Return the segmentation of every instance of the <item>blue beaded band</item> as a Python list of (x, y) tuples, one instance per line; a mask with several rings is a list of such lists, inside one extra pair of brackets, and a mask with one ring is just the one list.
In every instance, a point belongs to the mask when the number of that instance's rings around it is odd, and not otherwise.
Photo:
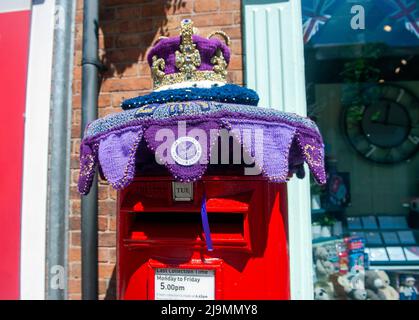
[(247, 88), (232, 84), (227, 84), (222, 86), (217, 86), (209, 88), (185, 88), (160, 91), (153, 92), (147, 95), (137, 97), (125, 100), (121, 105), (121, 109), (128, 110), (155, 103), (179, 102), (192, 101), (211, 101), (227, 103), (235, 103), (239, 104), (257, 106), (259, 101), (259, 97), (255, 91)]

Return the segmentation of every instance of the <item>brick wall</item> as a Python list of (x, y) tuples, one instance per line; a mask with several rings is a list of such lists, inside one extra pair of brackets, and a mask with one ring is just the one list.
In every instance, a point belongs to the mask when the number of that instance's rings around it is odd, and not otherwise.
[[(240, 0), (124, 0), (101, 0), (100, 17), (100, 58), (108, 69), (102, 76), (98, 107), (99, 116), (121, 111), (119, 106), (122, 100), (151, 92), (152, 84), (149, 68), (145, 61), (147, 50), (160, 35), (169, 36), (177, 35), (180, 21), (185, 18), (192, 18), (201, 35), (205, 36), (215, 30), (224, 30), (232, 39), (232, 57), (229, 67), (229, 81), (242, 85), (242, 53)], [(81, 114), (81, 74), (83, 1), (78, 0), (76, 18), (75, 52), (73, 90), (72, 131), (71, 177), (69, 228), (69, 242), (68, 261), (69, 265), (68, 286), (68, 299), (81, 299), (81, 264), (80, 199), (76, 186), (78, 178)], [(101, 299), (115, 299), (116, 221), (116, 193), (105, 181), (99, 181), (99, 293)]]

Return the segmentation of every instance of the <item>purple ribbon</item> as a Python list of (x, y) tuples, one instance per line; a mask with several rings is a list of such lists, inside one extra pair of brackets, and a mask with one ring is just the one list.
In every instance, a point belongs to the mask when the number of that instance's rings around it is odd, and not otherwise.
[(208, 251), (213, 251), (213, 247), (212, 242), (210, 229), (208, 219), (206, 204), (206, 195), (204, 191), (201, 208), (201, 216), (202, 224), (205, 236), (205, 239)]

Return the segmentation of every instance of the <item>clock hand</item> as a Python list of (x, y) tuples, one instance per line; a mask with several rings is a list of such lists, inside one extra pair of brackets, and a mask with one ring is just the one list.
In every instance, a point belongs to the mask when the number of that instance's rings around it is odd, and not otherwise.
[(417, 128), (412, 126), (407, 124), (408, 125), (404, 125), (402, 124), (385, 121), (372, 120), (371, 122), (375, 124), (380, 124), (388, 126), (394, 126), (406, 128)]

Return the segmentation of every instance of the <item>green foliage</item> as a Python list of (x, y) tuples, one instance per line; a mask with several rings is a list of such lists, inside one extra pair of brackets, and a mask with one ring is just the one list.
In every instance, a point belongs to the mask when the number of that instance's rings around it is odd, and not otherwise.
[(353, 83), (374, 82), (378, 81), (380, 76), (380, 69), (375, 66), (376, 61), (381, 56), (382, 50), (380, 46), (373, 44), (369, 44), (362, 47), (361, 53), (359, 57), (344, 64), (344, 68), (341, 74), (343, 77), (345, 83)]
[[(346, 85), (343, 93), (344, 99), (344, 103), (347, 107), (347, 120), (349, 125), (352, 123), (356, 123), (362, 120), (364, 110), (366, 103), (364, 95), (362, 93), (362, 88), (365, 83), (376, 83), (380, 78), (380, 69), (376, 67), (376, 62), (381, 55), (383, 50), (379, 45), (373, 44), (369, 44), (362, 47), (359, 57), (344, 64), (344, 68), (341, 74)], [(380, 113), (373, 115), (373, 119), (379, 120), (380, 116)]]
[(325, 214), (318, 220), (319, 224), (323, 226), (333, 226), (336, 222), (337, 220), (332, 216), (328, 214)]

